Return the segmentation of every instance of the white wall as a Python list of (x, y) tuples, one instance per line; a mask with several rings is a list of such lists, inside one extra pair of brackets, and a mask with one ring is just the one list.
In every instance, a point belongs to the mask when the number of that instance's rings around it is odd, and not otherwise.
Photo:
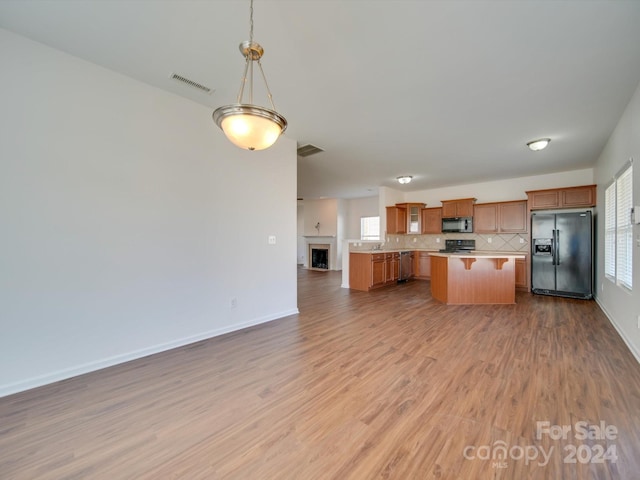
[(305, 264), (307, 255), (306, 248), (306, 244), (304, 236), (304, 205), (300, 202), (298, 202), (297, 207), (297, 264), (301, 265)]
[[(339, 199), (322, 199), (318, 200), (306, 200), (302, 201), (302, 220), (298, 222), (298, 227), (302, 228), (305, 244), (306, 251), (309, 243), (331, 243), (329, 264), (331, 270), (340, 270), (342, 262), (342, 240), (344, 233), (346, 217), (346, 213), (345, 200)], [(308, 266), (309, 261), (308, 253), (306, 253), (306, 260), (303, 265)], [(312, 238), (308, 237), (317, 237), (317, 242)]]
[[(274, 148), (261, 152), (242, 151), (230, 144), (212, 122), (210, 109), (0, 29), (0, 58), (4, 59), (0, 81), (0, 260), (0, 396), (297, 312), (296, 285), (296, 141), (282, 137)], [(277, 235), (277, 245), (267, 245), (268, 235)], [(231, 298), (237, 299), (237, 308), (231, 308)]]
[(374, 196), (375, 197), (370, 197), (351, 199), (347, 201), (347, 224), (345, 238), (348, 239), (355, 239), (359, 240), (361, 237), (360, 225), (362, 217), (380, 216), (379, 212), (378, 197)]
[(476, 198), (478, 203), (494, 202), (527, 199), (526, 191), (563, 187), (586, 185), (594, 183), (594, 172), (592, 168), (578, 170), (501, 180), (430, 189), (421, 191), (407, 192), (404, 201), (427, 203), (428, 208), (441, 206), (441, 200), (464, 198)]
[[(595, 175), (598, 186), (598, 209), (601, 218), (597, 223), (597, 256), (596, 285), (598, 302), (625, 340), (636, 357), (640, 362), (640, 330), (637, 318), (640, 313), (640, 245), (635, 241), (633, 252), (633, 291), (629, 292), (608, 279), (604, 275), (604, 190), (611, 182), (614, 175), (632, 158), (634, 159), (633, 174), (633, 189), (634, 205), (640, 205), (640, 86), (639, 86), (600, 156), (595, 169)], [(634, 239), (640, 239), (640, 225), (634, 225)]]
[[(338, 230), (338, 199), (323, 199), (321, 200), (304, 200), (304, 236), (337, 236)], [(319, 222), (319, 228), (315, 228)]]

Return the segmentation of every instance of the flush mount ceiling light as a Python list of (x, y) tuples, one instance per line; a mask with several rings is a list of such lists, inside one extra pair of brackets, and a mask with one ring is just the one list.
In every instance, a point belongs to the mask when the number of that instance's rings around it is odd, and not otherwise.
[[(287, 122), (283, 116), (276, 112), (273, 101), (260, 60), (264, 52), (263, 48), (257, 43), (253, 41), (253, 0), (250, 0), (250, 39), (241, 43), (239, 47), (242, 54), (246, 60), (244, 71), (236, 103), (217, 108), (213, 113), (213, 120), (219, 126), (230, 141), (240, 148), (251, 150), (260, 150), (268, 148), (273, 145), (282, 133), (286, 130)], [(254, 62), (258, 64), (272, 108), (270, 109), (253, 104), (253, 66)], [(249, 72), (248, 82), (249, 98), (249, 103), (243, 103), (244, 88), (247, 81), (247, 72)]]
[(411, 182), (412, 178), (412, 176), (399, 176), (398, 178), (397, 176), (397, 181), (401, 184), (407, 184)]
[(549, 143), (550, 143), (551, 139), (547, 138), (543, 138), (537, 140), (531, 141), (526, 144), (532, 151), (538, 151), (543, 149), (546, 148)]

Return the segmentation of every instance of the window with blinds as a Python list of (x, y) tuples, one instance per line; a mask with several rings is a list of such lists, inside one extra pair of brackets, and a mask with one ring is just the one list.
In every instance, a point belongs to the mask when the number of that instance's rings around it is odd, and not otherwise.
[(632, 166), (630, 165), (622, 171), (605, 191), (605, 244), (604, 259), (605, 275), (617, 284), (632, 290), (632, 262), (633, 228), (631, 220), (631, 211), (633, 204), (633, 181)]
[(604, 243), (605, 247), (604, 256), (604, 264), (605, 275), (615, 281), (616, 261), (615, 249), (616, 243), (616, 186), (615, 181), (605, 190), (605, 239)]
[(380, 240), (380, 219), (379, 215), (374, 217), (361, 217), (361, 240)]

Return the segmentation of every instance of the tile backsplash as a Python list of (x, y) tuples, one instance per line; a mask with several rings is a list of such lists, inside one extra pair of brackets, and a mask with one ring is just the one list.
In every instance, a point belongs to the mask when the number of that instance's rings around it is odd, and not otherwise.
[(351, 245), (350, 251), (362, 251), (371, 250), (374, 245), (382, 244), (382, 248), (401, 249), (422, 249), (439, 250), (444, 248), (445, 239), (474, 239), (476, 242), (476, 250), (481, 251), (518, 252), (527, 253), (529, 250), (529, 240), (527, 234), (452, 234), (445, 234), (409, 235), (404, 234), (394, 235), (387, 235), (386, 239), (377, 243), (365, 243), (360, 246)]

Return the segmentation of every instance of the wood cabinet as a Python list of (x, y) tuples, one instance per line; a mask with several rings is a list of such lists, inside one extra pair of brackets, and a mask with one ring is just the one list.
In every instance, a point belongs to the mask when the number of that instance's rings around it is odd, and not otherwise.
[(499, 211), (498, 204), (494, 203), (489, 203), (487, 204), (479, 204), (474, 206), (474, 233), (497, 233), (499, 228), (499, 220), (498, 222)]
[(406, 207), (394, 206), (386, 206), (387, 223), (387, 234), (405, 234), (407, 231), (407, 211)]
[(515, 285), (516, 289), (528, 291), (527, 259), (515, 259)]
[[(369, 260), (371, 270), (369, 275), (365, 275), (371, 279), (367, 282), (367, 289), (382, 286), (386, 281), (386, 259), (384, 254), (376, 254), (370, 256), (370, 262)], [(352, 270), (350, 264), (350, 275)]]
[(391, 283), (397, 281), (399, 277), (399, 253), (386, 253), (385, 256), (385, 270), (386, 274), (385, 283)]
[(442, 227), (442, 207), (437, 207), (435, 208), (423, 208), (421, 211), (421, 234), (440, 234)]
[(473, 210), (474, 204), (476, 200), (475, 198), (469, 198), (465, 199), (461, 199), (442, 201), (442, 218), (463, 217), (472, 217), (474, 213)]
[[(413, 234), (420, 234), (422, 229), (421, 225), (422, 225), (421, 211), (426, 205), (423, 203), (400, 203), (395, 205), (396, 208), (405, 209), (405, 218), (406, 224), (404, 233)], [(392, 208), (391, 206), (386, 208)]]
[(413, 263), (414, 267), (413, 269), (415, 278), (422, 279), (431, 279), (431, 258), (429, 252), (417, 251), (414, 254), (414, 261)]
[(587, 185), (585, 186), (571, 187), (531, 191), (526, 192), (528, 196), (530, 210), (565, 208), (583, 208), (594, 207), (596, 204), (596, 185)]
[(503, 202), (480, 204), (474, 205), (474, 233), (525, 233), (528, 231), (527, 210), (527, 201), (512, 201), (510, 202)]
[(399, 253), (395, 252), (379, 253), (357, 253), (351, 252), (349, 259), (349, 285), (351, 289), (366, 291), (386, 285), (397, 281), (399, 277)]

